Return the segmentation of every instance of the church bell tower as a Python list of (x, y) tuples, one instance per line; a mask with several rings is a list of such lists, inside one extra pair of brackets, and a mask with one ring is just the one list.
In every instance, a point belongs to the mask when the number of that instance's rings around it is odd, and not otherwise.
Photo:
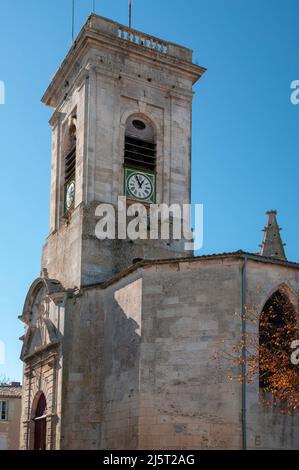
[(43, 251), (42, 268), (47, 270), (50, 278), (58, 279), (67, 289), (103, 282), (140, 259), (150, 259), (180, 257), (188, 255), (181, 240), (129, 240), (125, 239), (99, 240), (94, 233), (97, 221), (96, 209), (99, 204), (111, 204), (117, 209), (119, 196), (126, 197), (126, 205), (141, 201), (146, 205), (154, 204), (190, 204), (191, 160), (192, 87), (206, 70), (192, 63), (192, 51), (183, 47), (128, 28), (97, 15), (91, 15), (81, 31), (41, 100), (54, 111), (50, 121), (52, 133), (51, 197), (50, 208), (50, 233)]

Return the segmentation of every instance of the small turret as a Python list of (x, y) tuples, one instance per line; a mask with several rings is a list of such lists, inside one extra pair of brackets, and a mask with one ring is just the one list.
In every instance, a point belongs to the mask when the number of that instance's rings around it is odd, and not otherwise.
[(280, 234), (281, 229), (278, 225), (276, 217), (278, 211), (272, 210), (267, 212), (268, 218), (268, 222), (266, 226), (263, 230), (265, 232), (263, 241), (261, 245), (261, 249), (260, 254), (261, 256), (270, 257), (283, 260), (287, 260), (284, 247), (285, 245), (282, 241)]

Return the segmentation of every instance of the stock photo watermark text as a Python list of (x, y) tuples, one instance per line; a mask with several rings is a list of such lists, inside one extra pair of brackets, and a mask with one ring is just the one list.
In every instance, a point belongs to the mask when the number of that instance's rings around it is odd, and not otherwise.
[(298, 105), (299, 103), (299, 80), (295, 80), (291, 82), (291, 89), (293, 90), (290, 97), (291, 103), (294, 105)]
[[(95, 228), (95, 234), (98, 239), (121, 240), (127, 239), (134, 240), (171, 240), (183, 240), (185, 251), (200, 250), (203, 245), (203, 204), (197, 204), (192, 205), (186, 204), (181, 205), (177, 204), (168, 205), (166, 204), (150, 204), (146, 205), (139, 203), (135, 203), (127, 205), (127, 201), (126, 197), (119, 197), (117, 208), (111, 204), (99, 204), (96, 209), (95, 216), (99, 219)], [(190, 220), (190, 215), (193, 211), (194, 217), (194, 229), (191, 229)]]

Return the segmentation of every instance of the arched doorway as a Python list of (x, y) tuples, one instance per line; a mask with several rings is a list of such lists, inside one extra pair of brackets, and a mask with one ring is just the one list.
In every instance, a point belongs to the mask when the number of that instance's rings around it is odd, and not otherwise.
[(34, 450), (46, 450), (46, 415), (47, 405), (45, 395), (42, 393), (39, 398), (36, 408), (34, 419)]

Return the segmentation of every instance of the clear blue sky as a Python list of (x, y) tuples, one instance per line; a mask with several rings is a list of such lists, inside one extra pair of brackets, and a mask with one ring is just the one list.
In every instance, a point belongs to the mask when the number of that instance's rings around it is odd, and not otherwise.
[[(279, 212), (279, 220), (289, 259), (299, 261), (298, 245), (299, 159), (299, 107), (290, 104), (290, 83), (299, 77), (298, 33), (299, 29), (299, 0), (133, 0), (133, 27), (194, 49), (194, 60), (209, 69), (195, 89), (193, 131), (193, 202), (203, 203), (205, 208), (205, 229), (203, 254), (241, 249), (256, 252), (262, 236), (266, 210), (276, 208)], [(0, 309), (1, 321), (0, 339), (6, 344), (6, 363), (0, 370), (14, 380), (21, 379), (21, 364), (18, 360), (21, 344), (18, 340), (23, 331), (17, 316), (21, 311), (26, 293), (32, 281), (39, 275), (41, 249), (48, 232), (50, 156), (50, 128), (47, 122), (52, 111), (41, 104), (40, 98), (71, 44), (71, 0), (1, 0), (0, 53), (0, 79), (6, 84), (6, 104), (0, 107), (1, 201), (1, 226), (0, 239), (1, 261), (0, 279), (1, 283)], [(123, 23), (127, 24), (127, 0), (96, 0), (97, 13)], [(76, 33), (81, 28), (91, 10), (92, 0), (76, 0)]]

